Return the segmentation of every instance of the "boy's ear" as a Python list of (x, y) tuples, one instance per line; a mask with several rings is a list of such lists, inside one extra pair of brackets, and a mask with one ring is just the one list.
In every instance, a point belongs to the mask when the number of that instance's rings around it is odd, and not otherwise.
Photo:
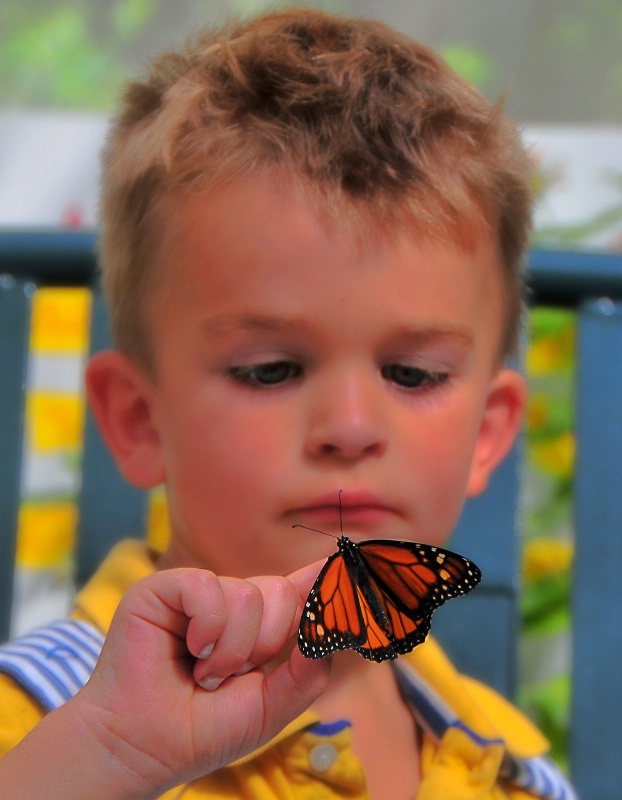
[(115, 460), (120, 471), (126, 480), (139, 488), (147, 489), (159, 485), (164, 479), (159, 436), (153, 418), (151, 382), (133, 362), (118, 351), (109, 350), (96, 353), (91, 357), (86, 370), (86, 384), (87, 398), (101, 434)]
[(524, 380), (519, 373), (511, 369), (501, 369), (494, 377), (490, 388), (477, 440), (467, 487), (467, 496), (471, 497), (481, 494), (486, 488), (491, 474), (510, 450), (521, 427), (525, 410), (527, 393)]

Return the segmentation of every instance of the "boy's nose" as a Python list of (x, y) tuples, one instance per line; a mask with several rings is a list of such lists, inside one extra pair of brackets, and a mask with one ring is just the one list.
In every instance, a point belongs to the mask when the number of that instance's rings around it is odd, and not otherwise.
[(324, 389), (322, 396), (313, 403), (306, 444), (307, 453), (314, 458), (330, 457), (346, 460), (356, 460), (366, 457), (377, 457), (383, 454), (387, 445), (385, 425), (382, 424), (382, 408), (377, 395), (379, 387), (372, 387), (360, 381), (350, 380), (340, 382)]

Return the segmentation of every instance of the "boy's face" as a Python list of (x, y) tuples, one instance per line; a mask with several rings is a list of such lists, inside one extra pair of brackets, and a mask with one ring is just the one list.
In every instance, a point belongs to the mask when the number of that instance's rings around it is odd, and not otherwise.
[(295, 522), (338, 534), (338, 489), (343, 488), (343, 531), (352, 538), (393, 538), (442, 544), (454, 526), (466, 495), (479, 492), (514, 436), (523, 403), (521, 379), (497, 365), (503, 313), (497, 252), (486, 238), (471, 252), (449, 243), (432, 244), (405, 234), (364, 246), (347, 231), (320, 218), (306, 202), (257, 179), (182, 200), (178, 210), (179, 226), (170, 225), (162, 249), (162, 277), (148, 309), (156, 362), (155, 379), (146, 382), (146, 401), (154, 444), (152, 453), (167, 484), (173, 532), (166, 565), (205, 565), (219, 573), (237, 576), (287, 572), (333, 551), (336, 543), (316, 533), (292, 527)]

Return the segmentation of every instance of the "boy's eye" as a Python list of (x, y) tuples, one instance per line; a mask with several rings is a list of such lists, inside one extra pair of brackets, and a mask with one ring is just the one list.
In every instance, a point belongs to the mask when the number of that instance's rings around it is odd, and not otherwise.
[(448, 373), (436, 372), (404, 364), (396, 363), (384, 365), (381, 370), (382, 377), (403, 388), (411, 389), (420, 388), (432, 388), (446, 382), (448, 378)]
[(293, 362), (285, 360), (276, 361), (245, 365), (237, 366), (230, 369), (230, 374), (233, 379), (241, 383), (253, 386), (266, 387), (279, 385), (296, 378), (302, 374), (302, 370), (301, 366)]

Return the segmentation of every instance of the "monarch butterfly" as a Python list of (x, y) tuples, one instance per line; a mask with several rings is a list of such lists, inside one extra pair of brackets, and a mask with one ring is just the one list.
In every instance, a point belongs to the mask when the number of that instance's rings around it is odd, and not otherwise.
[(330, 556), (321, 571), (306, 601), (298, 631), (298, 646), (304, 657), (320, 659), (339, 649), (353, 649), (367, 659), (380, 662), (411, 651), (427, 637), (433, 611), (449, 599), (469, 592), (481, 581), (481, 572), (474, 563), (451, 551), (425, 544), (391, 540), (368, 540), (357, 544), (342, 534), (338, 539), (338, 552)]

